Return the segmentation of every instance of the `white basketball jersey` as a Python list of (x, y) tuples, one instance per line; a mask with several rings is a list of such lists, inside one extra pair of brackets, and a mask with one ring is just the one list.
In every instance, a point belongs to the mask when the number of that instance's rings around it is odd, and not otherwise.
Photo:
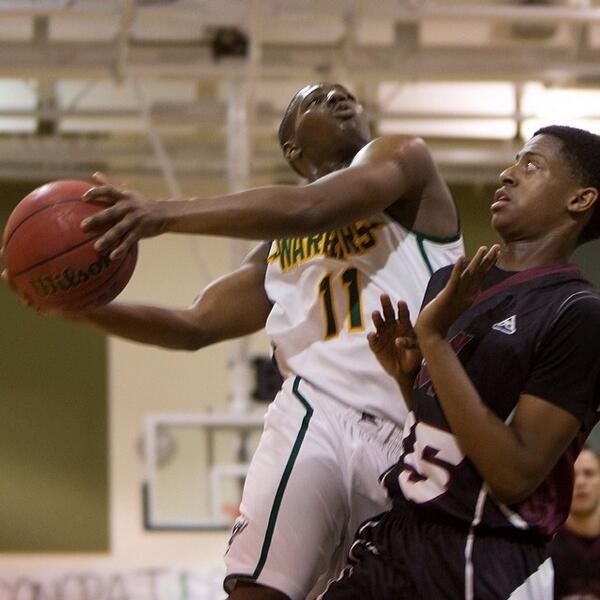
[(385, 214), (380, 214), (330, 232), (273, 241), (269, 252), (265, 288), (273, 307), (266, 323), (266, 331), (272, 342), (277, 363), (284, 376), (298, 375), (329, 396), (356, 409), (385, 417), (402, 425), (407, 411), (396, 382), (385, 373), (369, 349), (366, 334), (374, 329), (370, 313), (380, 308), (380, 295), (387, 292), (393, 301), (404, 299), (408, 305), (412, 321), (418, 315), (425, 289), (431, 274), (440, 268), (456, 261), (464, 252), (462, 238), (458, 235), (451, 239), (434, 239), (409, 231)]

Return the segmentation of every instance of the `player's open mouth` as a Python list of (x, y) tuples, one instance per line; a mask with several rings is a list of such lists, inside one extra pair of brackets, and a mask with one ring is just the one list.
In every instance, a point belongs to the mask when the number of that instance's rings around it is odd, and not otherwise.
[(490, 207), (492, 212), (493, 212), (501, 208), (510, 201), (509, 197), (502, 188), (495, 192), (494, 196), (494, 200)]
[(339, 105), (333, 109), (333, 115), (338, 118), (345, 119), (353, 118), (356, 114), (356, 110), (354, 107), (346, 105)]

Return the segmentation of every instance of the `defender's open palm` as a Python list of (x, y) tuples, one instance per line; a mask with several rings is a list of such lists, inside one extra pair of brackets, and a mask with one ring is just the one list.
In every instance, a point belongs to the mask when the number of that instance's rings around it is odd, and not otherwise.
[(414, 331), (410, 321), (408, 307), (404, 301), (397, 301), (397, 315), (388, 294), (380, 297), (382, 311), (373, 311), (372, 317), (376, 330), (368, 334), (368, 340), (370, 348), (386, 372), (393, 377), (402, 385), (406, 384), (412, 386), (413, 375), (421, 360), (421, 355), (417, 345)]
[(163, 204), (151, 201), (138, 192), (120, 188), (111, 183), (104, 175), (97, 173), (92, 177), (98, 185), (87, 192), (82, 199), (105, 202), (109, 207), (82, 222), (83, 230), (91, 230), (105, 228), (109, 228), (95, 243), (96, 250), (101, 251), (110, 250), (110, 259), (116, 259), (123, 255), (140, 239), (155, 236), (161, 233), (165, 227), (161, 208)]
[(479, 248), (469, 263), (465, 268), (466, 259), (463, 257), (457, 261), (445, 286), (421, 311), (415, 325), (415, 332), (418, 340), (425, 336), (435, 335), (444, 338), (450, 326), (474, 301), (486, 275), (497, 260), (500, 250), (499, 245), (495, 245), (490, 248), (483, 246)]

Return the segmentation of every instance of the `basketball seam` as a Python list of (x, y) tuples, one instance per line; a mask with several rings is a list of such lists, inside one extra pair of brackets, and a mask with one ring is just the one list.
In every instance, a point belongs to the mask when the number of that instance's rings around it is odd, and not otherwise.
[(22, 275), (33, 269), (59, 257), (63, 256), (93, 240), (97, 239), (101, 234), (97, 234), (93, 236), (88, 238), (75, 245), (63, 250), (56, 254), (45, 258), (21, 270), (16, 273), (8, 273), (12, 277), (17, 277)]
[(15, 226), (8, 236), (4, 245), (6, 249), (10, 241), (18, 229), (31, 218), (38, 214), (55, 206), (69, 203), (73, 202), (77, 202), (81, 201), (81, 197), (76, 197), (74, 198), (70, 198), (58, 200), (42, 207), (29, 214)]

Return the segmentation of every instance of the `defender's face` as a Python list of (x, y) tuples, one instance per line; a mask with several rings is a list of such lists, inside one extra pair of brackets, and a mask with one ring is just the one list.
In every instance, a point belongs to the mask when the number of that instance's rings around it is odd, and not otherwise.
[(576, 195), (580, 186), (575, 180), (561, 151), (562, 143), (558, 138), (550, 135), (537, 135), (528, 141), (516, 157), (516, 162), (499, 175), (503, 186), (496, 191), (491, 207), (493, 228), (507, 241), (533, 240), (549, 235), (568, 218), (567, 207), (569, 199)]
[(575, 481), (571, 511), (575, 515), (585, 516), (591, 514), (600, 507), (600, 461), (592, 451), (588, 450), (582, 450), (574, 465)]
[(361, 147), (369, 141), (370, 135), (366, 114), (362, 106), (348, 90), (339, 84), (330, 84), (322, 83), (304, 87), (298, 94), (295, 123), (295, 141), (304, 150), (313, 150), (317, 147), (326, 152), (329, 147), (334, 152), (339, 150), (340, 146)]

